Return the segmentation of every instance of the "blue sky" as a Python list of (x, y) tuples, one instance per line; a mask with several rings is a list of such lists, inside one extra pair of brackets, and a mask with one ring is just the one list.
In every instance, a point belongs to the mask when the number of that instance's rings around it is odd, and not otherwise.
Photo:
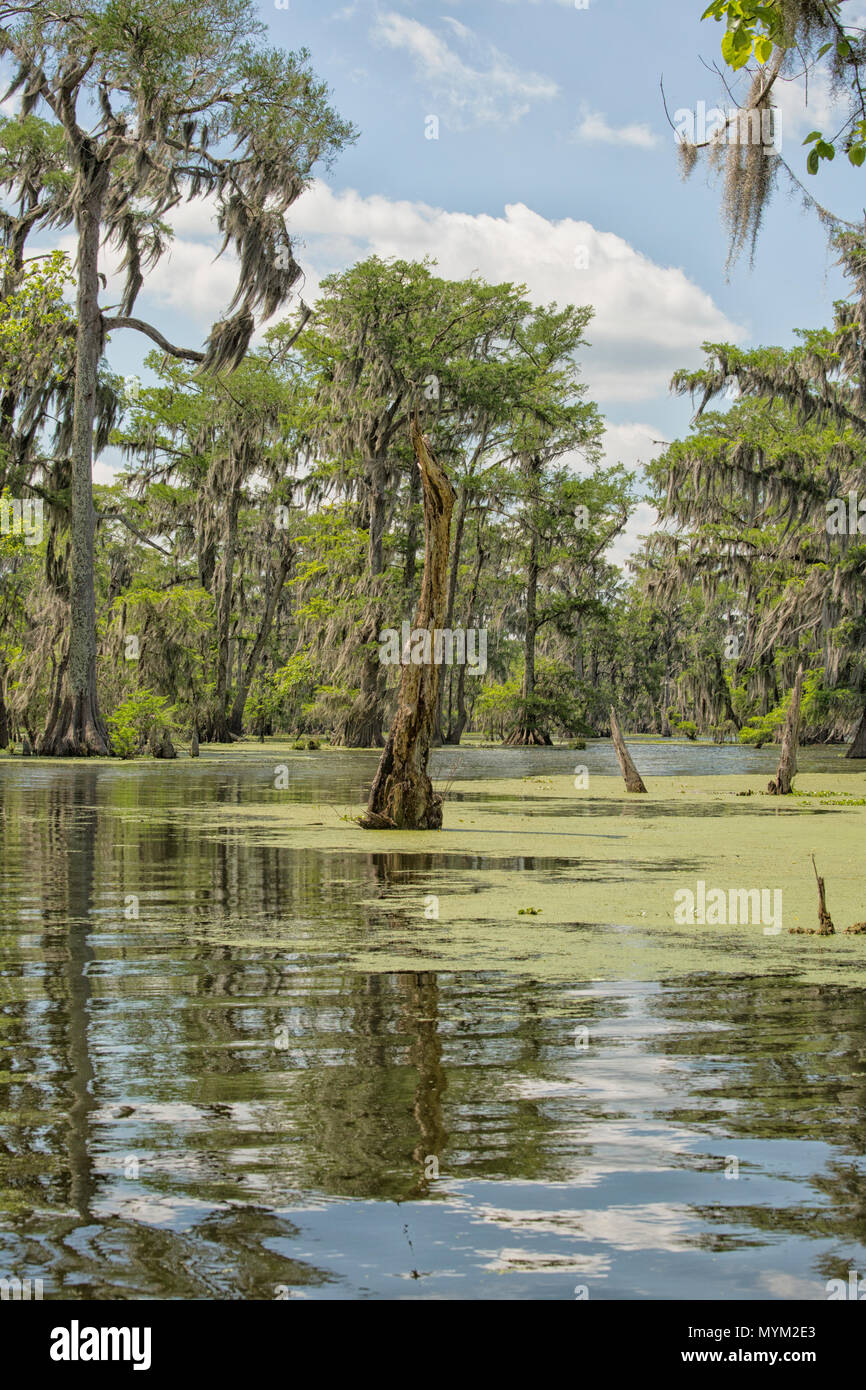
[[(585, 377), (609, 424), (608, 456), (634, 466), (653, 452), (652, 439), (671, 439), (687, 429), (689, 406), (668, 396), (667, 383), (674, 368), (698, 364), (702, 339), (791, 343), (793, 328), (824, 324), (843, 288), (818, 220), (780, 187), (766, 216), (753, 267), (742, 258), (725, 278), (726, 238), (720, 215), (719, 189), (699, 167), (684, 183), (658, 85), (663, 75), (669, 110), (728, 104), (719, 78), (704, 65), (719, 60), (720, 26), (699, 20), (704, 0), (590, 0), (584, 9), (570, 0), (374, 0), (332, 5), (326, 0), (289, 0), (260, 6), (275, 45), (310, 48), (313, 66), (332, 89), (334, 105), (361, 130), (359, 139), (288, 215), (306, 278), (302, 296), (311, 302), (320, 276), (369, 254), (437, 257), (443, 273), (525, 282), (536, 300), (594, 304), (596, 312), (582, 363)], [(174, 248), (139, 299), (139, 309), (175, 340), (197, 346), (232, 294), (233, 270), (228, 260), (213, 262), (216, 240), (206, 204), (179, 209)], [(799, 172), (803, 169), (802, 137), (814, 126), (833, 127), (832, 99), (821, 81), (812, 81), (806, 110), (800, 82), (782, 88), (782, 153)], [(866, 175), (839, 159), (809, 183), (833, 210), (851, 218), (863, 214)], [(111, 342), (112, 362), (123, 371), (135, 370), (148, 347), (128, 332)], [(432, 116), (438, 121), (438, 139), (427, 138)], [(642, 511), (631, 533), (648, 519)]]

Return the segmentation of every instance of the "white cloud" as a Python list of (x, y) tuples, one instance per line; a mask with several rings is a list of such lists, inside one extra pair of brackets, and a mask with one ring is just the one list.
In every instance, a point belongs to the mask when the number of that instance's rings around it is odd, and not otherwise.
[(781, 113), (781, 139), (783, 152), (786, 138), (796, 139), (798, 145), (806, 133), (813, 129), (820, 129), (832, 137), (841, 124), (847, 107), (847, 100), (832, 93), (827, 69), (820, 67), (809, 75), (808, 86), (804, 78), (777, 81), (773, 86), (772, 101)]
[(289, 224), (307, 243), (297, 254), (310, 279), (372, 254), (410, 259), (434, 256), (443, 275), (458, 278), (478, 273), (490, 282), (509, 281), (525, 284), (534, 302), (590, 304), (596, 311), (587, 333), (591, 346), (581, 355), (592, 398), (604, 402), (637, 402), (666, 394), (673, 370), (695, 360), (702, 340), (740, 341), (745, 335), (680, 268), (658, 266), (618, 236), (573, 219), (549, 220), (520, 203), (507, 206), (503, 216), (449, 212), (417, 202), (395, 201), (376, 195), (364, 196), (352, 190), (336, 194), (328, 185), (317, 181), (292, 209)]
[(661, 444), (656, 441), (664, 441), (664, 432), (657, 427), (641, 422), (614, 424), (606, 422), (603, 444), (605, 460), (608, 464), (621, 463), (631, 470), (648, 461), (661, 452)]
[[(214, 222), (212, 204), (205, 198), (180, 206), (167, 217), (175, 229), (175, 236), (160, 261), (145, 274), (145, 285), (135, 310), (142, 318), (141, 303), (154, 302), (180, 315), (184, 321), (193, 325), (183, 342), (182, 346), (199, 346), (202, 331), (208, 331), (213, 322), (224, 314), (235, 290), (238, 268), (237, 258), (230, 250), (216, 258), (221, 241)], [(102, 299), (103, 307), (117, 306), (125, 278), (119, 271), (123, 255), (117, 247), (103, 245), (100, 255), (100, 270), (108, 278)], [(65, 233), (53, 240), (52, 245), (66, 252), (71, 261), (75, 260), (77, 245), (75, 234)]]
[(612, 564), (624, 569), (628, 558), (641, 549), (640, 537), (646, 536), (655, 529), (658, 522), (657, 512), (649, 503), (639, 502), (630, 516), (625, 527), (605, 553), (605, 558)]
[(645, 149), (654, 147), (660, 143), (659, 138), (646, 124), (630, 124), (620, 127), (611, 126), (604, 115), (586, 110), (574, 133), (574, 139), (586, 143), (604, 143), (633, 146)]
[(104, 458), (94, 460), (92, 474), (94, 483), (102, 485), (112, 485), (121, 469), (119, 462), (113, 464)]
[[(305, 278), (297, 291), (312, 305), (321, 277), (373, 254), (410, 260), (433, 256), (442, 275), (460, 279), (477, 273), (488, 281), (524, 283), (533, 302), (591, 304), (596, 312), (586, 332), (590, 345), (580, 356), (590, 396), (605, 409), (665, 397), (673, 370), (699, 361), (702, 340), (741, 341), (745, 335), (681, 269), (658, 265), (618, 236), (574, 219), (549, 220), (520, 202), (506, 207), (502, 216), (450, 212), (418, 202), (399, 201), (349, 190), (339, 193), (323, 182), (315, 182), (290, 210), (288, 222)], [(169, 339), (198, 347), (212, 322), (223, 314), (234, 290), (237, 262), (230, 251), (215, 261), (219, 241), (210, 204), (204, 198), (172, 210), (175, 237), (170, 251), (147, 277), (140, 303), (141, 317), (151, 316)], [(652, 455), (649, 423), (609, 426), (607, 450), (619, 451), (624, 463)], [(117, 302), (116, 253), (103, 251), (101, 267), (111, 275), (104, 303)], [(74, 252), (74, 238), (65, 235), (54, 242)]]
[(559, 90), (555, 82), (538, 73), (521, 71), (495, 47), (479, 40), (465, 25), (453, 19), (444, 19), (458, 43), (471, 51), (482, 65), (472, 66), (452, 47), (429, 27), (392, 11), (379, 15), (372, 31), (374, 37), (393, 48), (404, 50), (409, 54), (420, 77), (426, 83), (432, 99), (441, 103), (443, 110), (437, 114), (446, 115), (454, 128), (471, 124), (513, 124), (527, 114), (534, 102), (554, 98)]
[(827, 1297), (826, 1283), (818, 1280), (810, 1280), (782, 1271), (762, 1271), (758, 1277), (759, 1283), (766, 1288), (773, 1298), (782, 1300), (824, 1301)]
[[(648, 462), (661, 451), (665, 431), (648, 424), (636, 421), (618, 424), (606, 422), (603, 443), (604, 462), (609, 465), (620, 463), (637, 475), (636, 479), (642, 492), (641, 465)], [(625, 527), (608, 549), (605, 555), (609, 562), (624, 568), (628, 558), (641, 548), (639, 539), (654, 529), (658, 519), (655, 508), (645, 502), (638, 502)]]
[(208, 327), (214, 319), (223, 315), (233, 295), (237, 280), (237, 258), (228, 252), (215, 260), (215, 248), (212, 242), (186, 239), (178, 235), (172, 243), (169, 251), (147, 277), (148, 291), (166, 305)]

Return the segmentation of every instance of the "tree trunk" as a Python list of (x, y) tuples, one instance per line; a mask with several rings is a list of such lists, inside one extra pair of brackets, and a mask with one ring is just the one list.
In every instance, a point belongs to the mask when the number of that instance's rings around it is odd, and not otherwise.
[(621, 733), (615, 710), (611, 705), (610, 714), (611, 735), (622, 774), (624, 778), (627, 791), (644, 794), (647, 790), (631, 758)]
[[(448, 588), (444, 624), (446, 630), (452, 630), (455, 605), (458, 576), (465, 522), (467, 502), (467, 492), (465, 483), (460, 485), (457, 496), (457, 506), (454, 521), (454, 532), (448, 578)], [(443, 701), (445, 682), (440, 681), (437, 699), (437, 712), (434, 738), (436, 742), (450, 742), (450, 737), (443, 736)], [(452, 723), (450, 703), (453, 675), (449, 669), (449, 697), (448, 724)]]
[(148, 743), (149, 751), (154, 758), (161, 759), (175, 759), (177, 754), (172, 742), (169, 730), (165, 729), (161, 731), (154, 728), (151, 731)]
[(71, 447), (72, 473), (70, 503), (70, 631), (60, 696), (39, 745), (40, 754), (73, 756), (106, 755), (110, 751), (107, 731), (99, 710), (96, 686), (96, 623), (94, 563), (95, 518), (92, 491), (93, 428), (96, 410), (97, 376), (103, 333), (99, 302), (98, 260), (102, 204), (108, 176), (108, 169), (87, 167), (85, 153), (76, 175), (90, 184), (88, 194), (76, 217), (78, 236), (78, 275), (73, 429)]
[(417, 506), (420, 490), (420, 477), (413, 469), (411, 476), (408, 501), (408, 522), (404, 555), (404, 587), (407, 598), (407, 610), (411, 609), (414, 595), (416, 568), (416, 555), (418, 539), (418, 519)]
[(818, 873), (813, 854), (812, 861), (818, 887), (819, 909), (819, 920), (818, 935), (834, 935), (835, 931), (833, 922), (826, 905), (825, 888), (825, 881)]
[(286, 545), (280, 561), (280, 565), (269, 592), (259, 630), (238, 685), (229, 721), (229, 731), (238, 737), (243, 731), (243, 718), (246, 701), (261, 655), (268, 640), (279, 601), (294, 558), (294, 552), (290, 546)]
[(368, 567), (373, 596), (371, 606), (359, 636), (359, 642), (364, 648), (363, 662), (359, 694), (344, 720), (336, 741), (346, 747), (382, 747), (383, 697), (383, 669), (379, 660), (378, 639), (381, 622), (381, 602), (379, 592), (379, 578), (383, 572), (383, 540), (386, 518), (385, 469), (382, 463), (370, 480)]
[(768, 785), (768, 790), (773, 794), (791, 794), (793, 779), (797, 771), (797, 753), (799, 734), (801, 701), (803, 678), (803, 668), (802, 663), (798, 669), (784, 729), (781, 754), (776, 777)]
[[(465, 698), (466, 662), (459, 666), (457, 677), (457, 717), (453, 722), (449, 708), (449, 728), (444, 740), (447, 745), (458, 746), (468, 720)], [(477, 546), (477, 557), (468, 606), (467, 628), (472, 626), (476, 611), (477, 598), (481, 573), (486, 556), (481, 544), (479, 535)], [(446, 627), (449, 625), (446, 619)]]
[(523, 687), (523, 698), (528, 703), (533, 699), (535, 690), (535, 648), (537, 629), (537, 586), (539, 566), (538, 561), (538, 539), (536, 530), (533, 526), (531, 535), (527, 584), (526, 609), (526, 622), (524, 646), (524, 659), (525, 665)]
[(526, 605), (526, 619), (524, 645), (524, 675), (522, 695), (526, 712), (524, 724), (511, 732), (506, 741), (508, 746), (550, 746), (552, 741), (549, 735), (536, 727), (530, 708), (535, 692), (535, 650), (538, 625), (537, 616), (537, 586), (539, 569), (538, 546), (538, 532), (534, 519), (530, 519), (531, 532), (527, 580)]
[(217, 597), (217, 664), (213, 708), (206, 732), (206, 740), (212, 742), (230, 742), (234, 740), (227, 719), (228, 690), (230, 677), (230, 635), (232, 608), (234, 565), (237, 546), (237, 534), (240, 493), (235, 488), (229, 497), (226, 537), (220, 588)]
[(866, 759), (866, 708), (863, 714), (852, 744), (847, 751), (845, 756), (849, 759)]
[[(370, 792), (366, 815), (358, 821), (364, 828), (439, 829), (442, 822), (442, 798), (434, 792), (426, 769), (437, 710), (439, 667), (433, 658), (428, 663), (403, 665), (396, 715)], [(445, 611), (451, 517), (455, 495), (447, 475), (434, 458), (416, 417), (411, 424), (411, 436), (421, 476), (424, 508), (425, 554), (420, 596), (413, 629), (430, 631), (432, 648), (434, 630), (442, 627)]]

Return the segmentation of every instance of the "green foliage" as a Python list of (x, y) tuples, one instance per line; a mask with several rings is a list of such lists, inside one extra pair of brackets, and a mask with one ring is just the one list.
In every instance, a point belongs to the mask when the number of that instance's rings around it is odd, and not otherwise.
[(479, 696), (476, 709), (478, 718), (487, 729), (498, 730), (505, 736), (517, 729), (532, 729), (570, 737), (589, 732), (583, 717), (583, 708), (577, 689), (573, 671), (566, 663), (542, 656), (537, 663), (535, 692), (528, 700), (522, 693), (522, 675), (517, 675), (504, 682), (493, 682), (484, 686)]
[(58, 381), (69, 372), (73, 359), (74, 338), (71, 332), (74, 322), (70, 309), (64, 298), (64, 288), (74, 281), (65, 253), (57, 250), (32, 260), (19, 269), (15, 265), (11, 251), (0, 250), (0, 391), (21, 391), (41, 380)]
[[(798, 68), (804, 64), (811, 74), (821, 65), (828, 67), (834, 84), (848, 89), (851, 107), (849, 118), (844, 124), (841, 144), (851, 164), (860, 168), (866, 159), (866, 111), (861, 85), (863, 64), (866, 59), (859, 20), (846, 29), (840, 0), (827, 0), (819, 6), (809, 3), (792, 3), (788, 0), (713, 0), (700, 17), (726, 23), (720, 50), (724, 61), (735, 72), (743, 69), (752, 57), (763, 67), (776, 50), (795, 53)], [(812, 146), (807, 157), (807, 171), (816, 175), (822, 161), (833, 161), (840, 136), (828, 140), (816, 129), (802, 143)]]
[(785, 44), (784, 19), (774, 0), (714, 0), (702, 14), (701, 19), (714, 18), (717, 22), (725, 21), (726, 29), (721, 42), (722, 55), (726, 63), (735, 70), (742, 68), (753, 55), (760, 64), (765, 64), (772, 54), (774, 44)]
[(145, 689), (120, 702), (107, 719), (113, 752), (122, 759), (130, 759), (143, 749), (151, 732), (155, 730), (160, 733), (167, 729), (171, 733), (175, 726), (176, 711), (165, 698)]

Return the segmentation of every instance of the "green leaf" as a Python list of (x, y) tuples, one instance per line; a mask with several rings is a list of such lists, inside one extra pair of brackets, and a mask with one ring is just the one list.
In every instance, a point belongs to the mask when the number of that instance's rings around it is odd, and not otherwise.
[(824, 44), (819, 50), (815, 59), (819, 59), (825, 55), (833, 46), (832, 40)]
[(756, 59), (759, 63), (764, 64), (770, 58), (774, 46), (772, 40), (768, 37), (756, 37), (754, 41), (754, 51)]
[(853, 146), (848, 152), (848, 156), (851, 163), (856, 167), (860, 167), (866, 159), (866, 146), (862, 145)]
[(838, 40), (836, 46), (836, 50), (837, 56), (844, 59), (851, 55), (851, 46), (847, 39), (843, 37)]
[(721, 44), (721, 48), (722, 56), (726, 63), (732, 64), (734, 56), (733, 37), (733, 31), (727, 30), (722, 39)]
[(750, 34), (739, 24), (736, 28), (728, 29), (723, 37), (721, 44), (722, 55), (726, 63), (736, 71), (747, 62), (752, 50), (752, 40)]
[(816, 130), (811, 132), (802, 142), (805, 145), (810, 143), (817, 139), (821, 139), (821, 132)]
[(817, 148), (813, 148), (809, 153), (807, 161), (807, 169), (810, 174), (816, 174), (819, 167), (820, 159)]

